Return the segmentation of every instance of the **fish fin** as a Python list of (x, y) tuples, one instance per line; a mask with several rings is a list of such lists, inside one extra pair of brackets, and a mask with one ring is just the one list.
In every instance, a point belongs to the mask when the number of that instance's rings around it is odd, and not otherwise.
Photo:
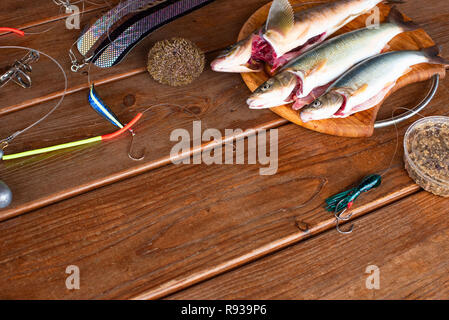
[(449, 60), (439, 56), (440, 51), (440, 47), (438, 46), (434, 46), (426, 48), (425, 48), (420, 51), (430, 60), (428, 62), (432, 64), (440, 64), (446, 66), (444, 67), (449, 67)]
[(328, 60), (326, 58), (318, 63), (310, 70), (304, 75), (309, 76), (311, 76), (310, 75), (323, 69), (327, 63)]
[(397, 82), (394, 81), (387, 83), (384, 88), (377, 94), (365, 102), (359, 105), (354, 107), (350, 110), (345, 113), (344, 115), (345, 117), (353, 114), (359, 112), (364, 111), (370, 109), (383, 102), (391, 90), (396, 84), (396, 83)]
[(396, 85), (397, 81), (393, 81), (388, 83), (384, 86), (384, 87), (383, 91), (387, 91), (385, 92), (387, 93)]
[(400, 27), (405, 31), (413, 31), (419, 29), (420, 27), (419, 25), (411, 21), (405, 21), (404, 17), (394, 5), (391, 9), (387, 18), (387, 22), (394, 24)]
[(382, 49), (380, 53), (385, 53), (391, 51), (391, 46), (387, 44), (386, 44), (384, 48)]
[(285, 35), (290, 31), (294, 24), (294, 12), (292, 7), (288, 0), (274, 0), (270, 9), (268, 17), (265, 28), (266, 31), (275, 30)]
[(362, 86), (357, 89), (358, 90), (353, 91), (351, 95), (354, 96), (362, 93), (366, 91), (368, 88), (369, 87), (368, 84), (363, 84)]

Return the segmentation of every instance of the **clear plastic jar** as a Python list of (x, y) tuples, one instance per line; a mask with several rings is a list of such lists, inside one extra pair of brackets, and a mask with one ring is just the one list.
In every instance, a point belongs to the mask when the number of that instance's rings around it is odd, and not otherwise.
[(404, 155), (405, 167), (410, 177), (420, 186), (425, 190), (439, 196), (449, 197), (449, 117), (437, 116), (432, 116), (421, 119), (410, 126), (407, 131), (404, 138)]

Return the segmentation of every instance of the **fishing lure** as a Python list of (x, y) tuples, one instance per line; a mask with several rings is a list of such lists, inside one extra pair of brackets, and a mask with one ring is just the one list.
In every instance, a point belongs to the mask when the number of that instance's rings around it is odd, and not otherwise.
[(93, 83), (90, 87), (89, 93), (88, 100), (93, 109), (99, 113), (102, 116), (114, 125), (121, 129), (125, 126), (119, 121), (117, 117), (107, 106), (102, 100), (99, 96), (95, 89)]
[(150, 1), (146, 0), (129, 0), (118, 5), (102, 17), (78, 39), (77, 44), (78, 52), (83, 56), (80, 62), (70, 48), (69, 54), (72, 62), (72, 71), (76, 72), (81, 68), (91, 62), (99, 67), (106, 68), (113, 66), (121, 62), (128, 53), (143, 39), (152, 32), (166, 24), (207, 4), (215, 0), (154, 0)]
[(76, 44), (79, 53), (85, 57), (92, 57), (98, 48), (107, 38), (112, 39), (114, 32), (109, 32), (113, 27), (121, 24), (124, 26), (127, 20), (143, 8), (152, 4), (155, 5), (157, 1), (151, 0), (141, 0), (139, 1), (131, 0), (120, 2), (120, 3), (105, 14), (87, 29), (79, 38)]
[(134, 125), (138, 122), (143, 115), (142, 113), (138, 113), (133, 120), (129, 122), (126, 126), (124, 126), (119, 130), (112, 133), (82, 140), (66, 143), (44, 148), (32, 150), (14, 154), (7, 155), (3, 155), (3, 152), (0, 153), (1, 159), (6, 161), (45, 153), (53, 152), (59, 150), (76, 147), (82, 145), (91, 144), (97, 142), (110, 140), (116, 138), (121, 135), (127, 131), (131, 130)]
[(340, 233), (345, 234), (351, 233), (353, 229), (353, 225), (349, 231), (341, 231), (339, 228), (339, 223), (342, 221), (349, 220), (350, 216), (344, 218), (341, 216), (345, 211), (349, 210), (353, 206), (354, 202), (362, 193), (367, 192), (381, 185), (381, 176), (377, 174), (373, 174), (364, 178), (360, 184), (356, 187), (335, 195), (327, 199), (326, 200), (326, 208), (329, 212), (333, 212), (337, 220), (337, 229)]

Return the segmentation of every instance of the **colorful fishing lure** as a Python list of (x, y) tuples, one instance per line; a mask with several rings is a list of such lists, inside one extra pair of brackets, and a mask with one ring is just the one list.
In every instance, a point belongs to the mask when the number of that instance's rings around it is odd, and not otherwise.
[(150, 1), (146, 0), (129, 0), (120, 4), (107, 13), (96, 22), (78, 39), (77, 44), (78, 51), (83, 56), (82, 61), (78, 61), (71, 50), (70, 53), (72, 64), (72, 71), (77, 71), (87, 63), (91, 62), (100, 67), (105, 68), (113, 66), (121, 62), (126, 55), (143, 39), (152, 32), (166, 24), (207, 4), (215, 0), (154, 0)]
[(6, 161), (45, 153), (53, 152), (59, 150), (70, 148), (102, 141), (105, 141), (113, 139), (132, 129), (132, 128), (140, 119), (143, 115), (142, 113), (138, 113), (134, 119), (125, 126), (124, 126), (119, 130), (110, 134), (98, 136), (91, 138), (86, 139), (53, 146), (39, 149), (32, 150), (14, 154), (7, 155), (3, 155), (3, 152), (0, 153), (1, 159)]
[(352, 207), (354, 202), (362, 193), (367, 192), (371, 190), (380, 186), (382, 179), (381, 175), (376, 174), (372, 174), (364, 178), (358, 186), (345, 191), (326, 199), (326, 209), (330, 212), (334, 213), (337, 221), (337, 226), (336, 224), (337, 231), (343, 234), (348, 234), (352, 232), (353, 226), (351, 227), (349, 231), (341, 231), (339, 227), (340, 222), (348, 220), (352, 217), (350, 216), (343, 218), (342, 215), (343, 213), (348, 210)]
[(94, 87), (94, 85), (91, 85), (89, 92), (88, 100), (93, 109), (99, 113), (102, 116), (114, 125), (120, 128), (120, 129), (124, 127), (124, 125), (119, 121), (117, 117), (107, 106), (102, 100), (97, 93)]

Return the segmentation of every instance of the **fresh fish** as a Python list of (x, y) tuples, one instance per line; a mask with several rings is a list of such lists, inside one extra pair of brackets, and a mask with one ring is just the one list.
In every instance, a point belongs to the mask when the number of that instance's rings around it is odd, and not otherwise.
[[(295, 101), (293, 109), (297, 110), (304, 106), (309, 104), (324, 93), (331, 83), (346, 71), (356, 64), (376, 54), (380, 53), (395, 36), (403, 32), (418, 29), (414, 22), (405, 22), (401, 13), (393, 6), (387, 19), (387, 23), (382, 24), (375, 28), (369, 27), (357, 30), (338, 36), (323, 43), (293, 60), (283, 67), (279, 73), (258, 88), (247, 101), (250, 108), (256, 109), (274, 107)], [(281, 78), (292, 78), (293, 73), (295, 80), (288, 81), (277, 81)], [(288, 83), (289, 87), (281, 87)], [(295, 81), (295, 85), (290, 84)]]
[(410, 71), (412, 66), (423, 63), (440, 64), (449, 67), (449, 61), (439, 56), (439, 50), (436, 46), (417, 51), (397, 51), (380, 54), (362, 62), (352, 68), (331, 85), (323, 96), (317, 99), (311, 104), (303, 109), (300, 114), (301, 120), (305, 122), (330, 118), (343, 118), (360, 111), (366, 110), (371, 108), (382, 102), (388, 93), (394, 86), (399, 78)]
[(261, 71), (263, 62), (265, 62), (277, 69), (288, 61), (316, 45), (322, 42), (336, 31), (359, 16), (368, 12), (383, 0), (341, 0), (317, 6), (295, 13), (288, 0), (274, 0), (269, 12), (268, 18), (264, 27), (252, 34), (247, 38), (233, 45), (220, 54), (211, 64), (211, 68), (215, 71), (224, 72), (250, 72)]

